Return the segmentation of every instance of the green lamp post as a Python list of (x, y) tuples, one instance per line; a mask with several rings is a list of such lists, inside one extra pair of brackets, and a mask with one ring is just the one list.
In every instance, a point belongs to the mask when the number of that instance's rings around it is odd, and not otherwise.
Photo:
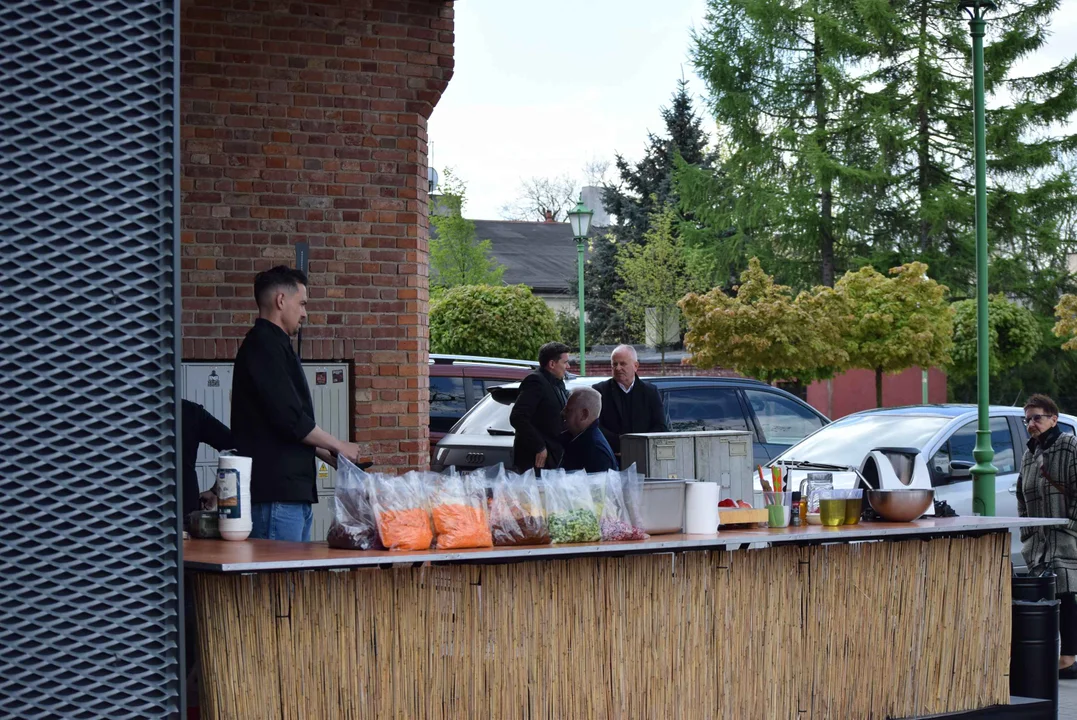
[(568, 214), (568, 218), (577, 247), (578, 255), (578, 305), (579, 327), (579, 357), (580, 375), (586, 375), (585, 352), (586, 354), (585, 333), (584, 269), (585, 252), (593, 211), (589, 209), (583, 204), (581, 195), (579, 202)]
[(973, 514), (995, 516), (995, 482), (997, 470), (992, 463), (994, 453), (992, 448), (989, 421), (988, 280), (985, 114), (984, 63), (983, 43), (986, 24), (984, 16), (987, 11), (997, 9), (991, 0), (962, 0), (959, 6), (968, 13), (973, 46), (973, 91), (974, 115), (976, 264), (977, 286), (977, 354), (978, 426), (973, 454), (976, 463), (971, 470), (973, 478)]

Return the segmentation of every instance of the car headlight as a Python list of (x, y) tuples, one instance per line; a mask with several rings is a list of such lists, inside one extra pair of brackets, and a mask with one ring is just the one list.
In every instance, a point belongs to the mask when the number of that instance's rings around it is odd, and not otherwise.
[(448, 448), (441, 448), (437, 450), (436, 459), (437, 462), (442, 462), (448, 454)]

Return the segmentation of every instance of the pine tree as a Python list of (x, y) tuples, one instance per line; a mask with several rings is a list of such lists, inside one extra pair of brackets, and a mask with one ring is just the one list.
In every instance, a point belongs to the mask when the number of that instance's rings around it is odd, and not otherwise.
[(693, 60), (709, 91), (711, 108), (723, 133), (722, 174), (693, 166), (686, 156), (676, 186), (684, 196), (681, 206), (700, 222), (693, 243), (709, 242), (708, 252), (733, 276), (749, 255), (758, 256), (784, 280), (802, 286), (820, 282), (832, 287), (837, 272), (845, 265), (846, 245), (865, 234), (865, 192), (877, 179), (876, 153), (863, 132), (868, 118), (858, 96), (862, 79), (857, 69), (871, 51), (853, 4), (836, 0), (814, 0), (792, 3), (787, 0), (709, 0), (705, 28), (694, 34)]
[(672, 186), (672, 175), (677, 155), (701, 167), (710, 167), (713, 161), (707, 149), (708, 138), (702, 119), (695, 110), (686, 80), (681, 79), (668, 107), (660, 108), (665, 127), (665, 135), (648, 134), (647, 143), (642, 159), (632, 164), (621, 155), (615, 156), (619, 183), (604, 187), (603, 200), (606, 210), (616, 217), (616, 224), (609, 233), (592, 238), (590, 258), (585, 273), (585, 293), (588, 317), (588, 333), (595, 343), (627, 342), (632, 339), (628, 320), (616, 299), (618, 293), (624, 290), (624, 284), (616, 269), (619, 244), (644, 242), (652, 215), (668, 204), (676, 205), (676, 196)]

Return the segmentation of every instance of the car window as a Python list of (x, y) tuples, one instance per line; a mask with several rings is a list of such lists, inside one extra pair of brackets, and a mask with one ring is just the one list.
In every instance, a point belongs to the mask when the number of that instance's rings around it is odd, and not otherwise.
[(514, 435), (514, 430), (509, 421), (512, 405), (497, 402), (492, 395), (486, 395), (450, 430), (455, 434), (487, 436), (491, 434), (488, 430), (493, 429), (497, 434)]
[(436, 432), (447, 432), (466, 411), (466, 404), (464, 388), (464, 379), (460, 377), (430, 377), (430, 429)]
[(748, 426), (735, 388), (683, 388), (669, 390), (664, 398), (671, 431), (734, 430), (748, 430)]
[(1077, 433), (1072, 425), (1067, 424), (1059, 421), (1058, 426), (1063, 433), (1069, 434), (1073, 435)]
[[(964, 425), (954, 432), (935, 454), (931, 462), (933, 474), (940, 478), (943, 484), (950, 481), (947, 476), (950, 462), (976, 463), (973, 452), (975, 446), (978, 423), (974, 420)], [(996, 417), (990, 419), (991, 442), (995, 455), (992, 462), (1000, 474), (1016, 472), (1015, 453), (1009, 426), (1005, 418)]]
[(793, 400), (772, 392), (753, 390), (745, 390), (745, 394), (754, 412), (766, 443), (790, 445), (795, 444), (809, 434), (822, 427), (822, 420), (808, 408)]

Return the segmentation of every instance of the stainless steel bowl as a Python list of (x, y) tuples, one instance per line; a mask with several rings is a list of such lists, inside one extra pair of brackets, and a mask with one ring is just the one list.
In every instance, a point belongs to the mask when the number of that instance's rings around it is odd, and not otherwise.
[(875, 511), (887, 521), (896, 522), (908, 522), (919, 518), (932, 504), (934, 496), (934, 489), (873, 489), (867, 491), (867, 498), (870, 505)]

